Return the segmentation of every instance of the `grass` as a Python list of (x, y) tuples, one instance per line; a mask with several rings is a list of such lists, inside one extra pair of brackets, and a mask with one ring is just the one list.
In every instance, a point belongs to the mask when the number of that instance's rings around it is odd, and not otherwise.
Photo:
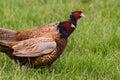
[(20, 68), (19, 67), (15, 67), (15, 65), (6, 55), (2, 54), (0, 54), (0, 80), (119, 80), (120, 78), (120, 5), (120, 1), (118, 0), (58, 0), (6, 0), (0, 0), (0, 26), (4, 28), (12, 29), (17, 31), (26, 29), (34, 27), (48, 23), (50, 23), (58, 21), (62, 21), (68, 19), (71, 12), (75, 10), (82, 10), (86, 17), (79, 20), (77, 24), (77, 28), (69, 38), (69, 42), (65, 50), (61, 56), (51, 67), (52, 68), (42, 68), (36, 69), (24, 67)]

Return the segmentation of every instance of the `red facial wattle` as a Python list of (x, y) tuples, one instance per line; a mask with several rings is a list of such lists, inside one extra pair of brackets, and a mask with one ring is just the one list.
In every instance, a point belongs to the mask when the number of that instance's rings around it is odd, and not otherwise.
[(69, 22), (65, 22), (64, 25), (65, 30), (68, 30), (66, 31), (70, 30), (71, 22), (67, 21)]
[(75, 11), (73, 14), (73, 16), (75, 19), (79, 19), (82, 12), (79, 11)]

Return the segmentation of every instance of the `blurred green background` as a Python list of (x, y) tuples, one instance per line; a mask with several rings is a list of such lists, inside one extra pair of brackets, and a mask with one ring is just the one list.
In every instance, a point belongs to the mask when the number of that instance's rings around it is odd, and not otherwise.
[(0, 53), (0, 80), (119, 80), (120, 78), (120, 0), (0, 0), (0, 27), (5, 28), (20, 31), (18, 30), (23, 30), (54, 22), (68, 20), (70, 15), (72, 11), (79, 10), (83, 11), (83, 12), (86, 16), (86, 18), (82, 18), (78, 21), (77, 26), (77, 28), (69, 38), (69, 42), (65, 50), (59, 59), (57, 59), (55, 63), (50, 67), (52, 68), (40, 68), (38, 69), (28, 68), (24, 66), (22, 68), (18, 67), (16, 67), (14, 63), (4, 54)]

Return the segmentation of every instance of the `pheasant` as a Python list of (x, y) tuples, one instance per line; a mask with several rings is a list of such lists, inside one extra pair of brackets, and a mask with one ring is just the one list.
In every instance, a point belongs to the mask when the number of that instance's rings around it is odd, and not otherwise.
[[(43, 66), (45, 65), (50, 66), (61, 54), (65, 48), (67, 44), (68, 40), (68, 38), (73, 31), (75, 30), (76, 26), (77, 20), (83, 16), (84, 16), (82, 12), (80, 11), (74, 11), (70, 16), (70, 20), (65, 21), (61, 22), (54, 23), (46, 25), (45, 25), (41, 27), (36, 28), (24, 31), (18, 32), (13, 31), (9, 30), (1, 29), (4, 33), (5, 31), (5, 36), (7, 33), (11, 33), (12, 36), (11, 36), (7, 39), (8, 38), (1, 35), (4, 39), (2, 40), (0, 40), (0, 51), (4, 53), (9, 56), (9, 57), (15, 61), (15, 63), (19, 64), (20, 65), (30, 65), (28, 64), (35, 66)], [(25, 37), (22, 37), (23, 36)]]

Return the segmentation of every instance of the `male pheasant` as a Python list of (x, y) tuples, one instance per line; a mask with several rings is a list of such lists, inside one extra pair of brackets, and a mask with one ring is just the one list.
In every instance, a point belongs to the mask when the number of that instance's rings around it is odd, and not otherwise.
[[(46, 65), (50, 66), (61, 54), (65, 48), (67, 44), (68, 38), (73, 31), (75, 30), (76, 26), (77, 20), (83, 16), (84, 16), (82, 12), (80, 11), (74, 11), (70, 16), (70, 20), (65, 21), (61, 22), (54, 23), (46, 25), (45, 25), (41, 27), (36, 28), (24, 31), (18, 32), (13, 31), (9, 30), (1, 29), (2, 32), (0, 32), (1, 33), (0, 36), (2, 38), (0, 42), (0, 51), (6, 53), (9, 57), (15, 61), (15, 63), (22, 65), (25, 65), (30, 64), (35, 66), (42, 65)], [(6, 36), (8, 35), (8, 39), (7, 37), (4, 37), (4, 35)], [(12, 36), (9, 37), (9, 35), (10, 35)], [(7, 33), (11, 33), (9, 34)], [(4, 33), (6, 34), (3, 34)]]

